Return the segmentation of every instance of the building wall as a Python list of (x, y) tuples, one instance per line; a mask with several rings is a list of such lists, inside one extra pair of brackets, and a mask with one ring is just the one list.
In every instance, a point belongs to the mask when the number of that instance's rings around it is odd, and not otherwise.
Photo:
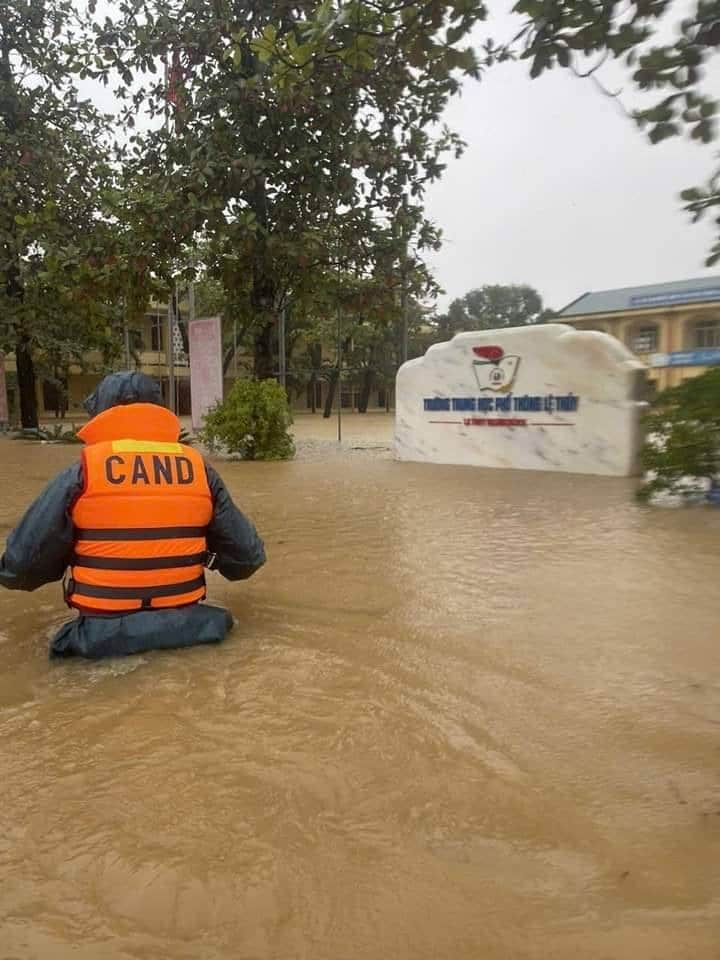
[[(152, 306), (138, 326), (129, 331), (130, 351), (129, 367), (143, 372), (159, 380), (166, 400), (168, 393), (168, 370), (165, 350), (167, 330), (167, 306)], [(67, 403), (66, 419), (82, 420), (85, 416), (83, 401), (93, 391), (104, 375), (100, 372), (84, 372), (78, 365), (70, 368)], [(184, 415), (190, 413), (189, 382), (189, 369), (185, 360), (178, 358), (175, 366), (176, 388), (179, 412)], [(39, 416), (44, 419), (53, 418), (56, 412), (56, 391), (38, 376), (36, 387), (36, 398)], [(17, 390), (15, 384), (16, 369), (14, 356), (8, 354), (5, 359), (11, 417), (17, 417)], [(99, 354), (90, 354), (86, 357), (88, 370), (101, 369), (102, 359)], [(116, 367), (125, 370), (128, 365), (123, 355)]]
[[(122, 354), (116, 369), (137, 369), (160, 381), (164, 398), (168, 401), (168, 372), (166, 351), (167, 331), (167, 306), (154, 304), (140, 321), (128, 330), (129, 364)], [(82, 421), (86, 416), (82, 403), (105, 375), (101, 372), (87, 372), (78, 367), (72, 367), (69, 374), (67, 404), (65, 415), (68, 420)], [(191, 411), (189, 378), (190, 372), (186, 357), (176, 357), (175, 373), (177, 410), (181, 416), (189, 416)], [(56, 390), (38, 376), (36, 394), (39, 416), (43, 419), (53, 419), (60, 405)], [(248, 376), (252, 370), (252, 356), (240, 350), (231, 363), (224, 382), (224, 390), (226, 395), (237, 376)], [(368, 404), (368, 412), (381, 412), (394, 407), (394, 393), (393, 388), (375, 385), (371, 391)], [(10, 414), (15, 420), (18, 415), (14, 356), (8, 355), (5, 360), (5, 368), (8, 375), (8, 394), (11, 405)], [(296, 412), (312, 412), (312, 397), (309, 384), (299, 389), (290, 391), (291, 407)], [(344, 410), (353, 411), (358, 409), (361, 393), (360, 384), (343, 382), (342, 405)], [(317, 379), (314, 388), (316, 413), (321, 414), (328, 395), (329, 385), (325, 379)], [(336, 347), (334, 343), (323, 344), (321, 362), (328, 367), (335, 361)], [(89, 354), (87, 358), (87, 368), (101, 370), (102, 362), (100, 355)], [(307, 350), (306, 344), (301, 340), (295, 344), (295, 355), (299, 356)]]
[(598, 315), (559, 318), (561, 322), (570, 324), (579, 329), (603, 331), (616, 337), (648, 365), (648, 378), (658, 391), (676, 385), (687, 379), (704, 373), (709, 367), (700, 364), (673, 366), (651, 366), (654, 355), (675, 353), (715, 347), (720, 348), (720, 303), (708, 303), (677, 307), (661, 307), (645, 310), (634, 310), (626, 314)]

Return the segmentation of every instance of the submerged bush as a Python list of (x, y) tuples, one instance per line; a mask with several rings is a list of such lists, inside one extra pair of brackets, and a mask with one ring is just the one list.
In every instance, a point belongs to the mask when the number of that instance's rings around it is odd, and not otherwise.
[(292, 421), (285, 391), (275, 380), (254, 381), (250, 380), (237, 380), (223, 403), (218, 403), (208, 411), (200, 437), (211, 449), (221, 448), (232, 454), (237, 454), (248, 460), (278, 460), (291, 458), (295, 452), (293, 440), (287, 431)]
[(704, 374), (685, 381), (680, 385), (661, 392), (653, 402), (650, 411), (645, 417), (646, 441), (641, 454), (641, 463), (650, 476), (638, 491), (638, 497), (646, 501), (658, 493), (689, 495), (697, 494), (699, 486), (715, 487), (720, 476), (720, 369), (712, 369)]
[(50, 427), (45, 427), (22, 429), (13, 434), (14, 439), (19, 439), (28, 441), (57, 443), (78, 444), (83, 443), (77, 435), (77, 430), (74, 423), (70, 428), (66, 428), (61, 424), (57, 424)]

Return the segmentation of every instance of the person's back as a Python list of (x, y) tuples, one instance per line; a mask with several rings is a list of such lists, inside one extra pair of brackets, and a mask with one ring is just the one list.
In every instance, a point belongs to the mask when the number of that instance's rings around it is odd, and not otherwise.
[(111, 408), (96, 417), (79, 434), (88, 445), (83, 452), (84, 490), (70, 512), (75, 528), (76, 543), (66, 595), (68, 603), (85, 614), (106, 614), (183, 606), (205, 598), (205, 582), (203, 570), (207, 557), (206, 531), (212, 517), (213, 503), (204, 463), (198, 452), (177, 442), (178, 422), (172, 413), (156, 405), (142, 403)]
[(193, 448), (179, 443), (180, 424), (175, 415), (161, 406), (159, 385), (142, 374), (116, 374), (106, 378), (86, 403), (92, 418), (79, 434), (85, 445), (81, 461), (56, 478), (32, 506), (10, 537), (0, 565), (0, 584), (12, 589), (32, 590), (63, 577), (70, 568), (65, 584), (66, 602), (81, 613), (78, 619), (65, 625), (54, 639), (50, 651), (56, 655), (104, 656), (220, 641), (233, 623), (227, 611), (205, 604), (205, 566), (212, 567), (231, 580), (246, 579), (265, 562), (264, 548), (251, 523), (235, 507), (218, 475)]

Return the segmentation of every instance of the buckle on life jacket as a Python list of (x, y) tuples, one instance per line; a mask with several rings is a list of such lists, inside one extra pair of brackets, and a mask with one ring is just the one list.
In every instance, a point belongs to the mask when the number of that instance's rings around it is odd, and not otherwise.
[(75, 590), (75, 582), (68, 569), (64, 574), (62, 584), (64, 601), (68, 607), (72, 609), (72, 605), (70, 599)]

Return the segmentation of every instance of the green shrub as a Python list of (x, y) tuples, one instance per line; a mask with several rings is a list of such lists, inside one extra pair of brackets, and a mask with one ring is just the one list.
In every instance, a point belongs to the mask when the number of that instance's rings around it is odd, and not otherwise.
[(720, 369), (714, 369), (660, 393), (654, 401), (645, 419), (646, 441), (641, 454), (641, 463), (651, 476), (638, 491), (638, 497), (644, 501), (658, 493), (689, 495), (697, 494), (699, 482), (715, 484), (720, 473)]
[(288, 429), (292, 421), (284, 389), (275, 380), (255, 381), (238, 379), (224, 401), (215, 405), (206, 415), (200, 437), (212, 449), (222, 448), (231, 454), (239, 454), (244, 460), (271, 460), (290, 459), (294, 454), (294, 445)]

